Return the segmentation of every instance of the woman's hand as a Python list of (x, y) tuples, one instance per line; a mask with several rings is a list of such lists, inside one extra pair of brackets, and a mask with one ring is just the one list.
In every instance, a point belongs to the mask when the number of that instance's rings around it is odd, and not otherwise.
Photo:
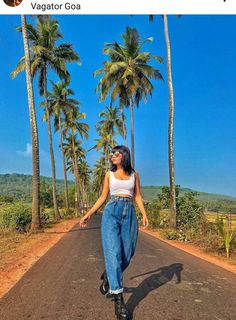
[(146, 213), (145, 215), (144, 213), (143, 218), (143, 227), (146, 228), (148, 227), (149, 223)]
[(86, 226), (89, 219), (90, 219), (91, 215), (86, 214), (84, 217), (82, 217), (79, 223), (79, 224), (81, 227), (85, 227)]

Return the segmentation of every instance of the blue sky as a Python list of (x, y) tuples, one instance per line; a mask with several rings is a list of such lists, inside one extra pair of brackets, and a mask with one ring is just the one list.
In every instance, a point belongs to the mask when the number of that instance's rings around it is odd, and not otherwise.
[[(176, 182), (182, 186), (202, 191), (236, 196), (236, 172), (235, 168), (236, 158), (236, 128), (235, 124), (236, 114), (236, 58), (236, 15), (228, 16), (189, 15), (179, 18), (169, 15), (169, 29), (172, 53), (172, 65), (175, 100), (175, 162)], [(94, 90), (99, 78), (93, 78), (92, 73), (101, 66), (106, 57), (101, 53), (105, 42), (117, 41), (122, 42), (120, 35), (124, 32), (126, 26), (136, 27), (143, 38), (154, 36), (153, 44), (147, 44), (144, 49), (165, 58), (165, 46), (162, 20), (160, 16), (155, 17), (154, 23), (150, 24), (147, 16), (138, 15), (134, 16), (105, 15), (69, 16), (53, 16), (58, 19), (64, 38), (63, 42), (72, 42), (82, 61), (81, 67), (75, 64), (67, 65), (72, 77), (70, 86), (75, 92), (75, 98), (81, 101), (81, 111), (87, 112), (87, 121), (90, 126), (89, 140), (83, 145), (87, 149), (92, 147), (97, 136), (95, 125), (98, 120), (98, 114), (109, 102), (98, 104), (98, 97)], [(30, 148), (31, 140), (25, 80), (25, 73), (20, 74), (15, 80), (10, 80), (10, 74), (23, 54), (22, 35), (14, 29), (20, 24), (20, 16), (16, 15), (7, 16), (1, 15), (0, 20), (1, 24), (0, 35), (0, 59), (1, 67), (0, 86), (1, 90), (0, 111), (0, 173), (16, 172), (30, 174), (32, 170)], [(152, 99), (149, 97), (147, 104), (141, 103), (139, 109), (135, 109), (135, 139), (136, 169), (140, 175), (142, 185), (163, 185), (168, 184), (167, 132), (168, 128), (168, 94), (166, 64), (160, 65), (153, 63), (162, 72), (165, 82), (157, 81), (153, 82), (155, 88)], [(38, 107), (41, 100), (37, 91), (37, 80), (34, 83), (39, 131), (41, 162), (41, 174), (47, 176), (51, 175), (46, 124), (41, 122), (42, 110)], [(54, 146), (58, 179), (63, 177), (58, 135), (54, 136)], [(92, 166), (99, 157), (99, 152), (91, 151), (88, 155), (88, 162)], [(55, 75), (50, 74), (50, 80), (59, 81)], [(129, 130), (129, 113), (127, 109), (128, 126)], [(28, 18), (32, 24), (35, 18)], [(123, 143), (122, 139), (118, 138), (118, 143)]]

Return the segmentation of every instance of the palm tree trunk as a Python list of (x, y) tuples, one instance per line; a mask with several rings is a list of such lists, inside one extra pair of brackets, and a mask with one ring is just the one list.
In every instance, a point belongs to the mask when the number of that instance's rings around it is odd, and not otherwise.
[(50, 116), (48, 106), (47, 87), (47, 74), (46, 65), (45, 63), (44, 70), (44, 88), (45, 106), (46, 116), (48, 128), (49, 143), (50, 155), (51, 160), (52, 176), (52, 183), (53, 199), (54, 209), (55, 219), (58, 220), (61, 218), (60, 215), (57, 203), (56, 186), (56, 177), (55, 162), (53, 149), (52, 138), (51, 125), (50, 120)]
[(125, 144), (127, 148), (128, 146), (128, 142), (126, 129), (125, 124), (125, 122), (124, 117), (125, 119), (124, 114), (124, 108), (121, 108), (122, 118), (123, 133), (125, 141)]
[(176, 228), (176, 204), (175, 185), (174, 162), (174, 149), (173, 140), (174, 118), (174, 97), (172, 77), (171, 66), (171, 53), (169, 36), (168, 27), (168, 22), (167, 15), (163, 15), (164, 23), (164, 31), (166, 44), (167, 56), (167, 66), (168, 76), (169, 98), (169, 116), (168, 135), (168, 139), (169, 161), (169, 171), (170, 193), (170, 210), (171, 208), (170, 225), (171, 227)]
[(130, 119), (131, 135), (131, 164), (134, 169), (135, 164), (134, 151), (134, 118), (133, 105), (133, 101), (132, 97), (129, 98), (130, 114)]
[(21, 15), (22, 28), (22, 32), (24, 47), (25, 54), (26, 74), (27, 91), (30, 121), (32, 138), (32, 167), (33, 171), (32, 180), (32, 213), (31, 232), (36, 232), (41, 229), (40, 212), (40, 178), (39, 155), (38, 131), (36, 117), (35, 109), (34, 98), (32, 83), (31, 71), (30, 62), (30, 55), (27, 36), (26, 29), (26, 19), (25, 15)]
[(60, 139), (60, 144), (62, 155), (63, 166), (64, 176), (64, 190), (65, 200), (65, 204), (67, 211), (68, 214), (69, 212), (69, 201), (68, 190), (67, 173), (66, 169), (65, 156), (63, 146), (63, 136), (61, 124), (61, 118), (59, 114), (59, 121)]
[(75, 150), (75, 146), (74, 135), (72, 140), (73, 150), (73, 158), (75, 159), (71, 160), (74, 162), (74, 170), (75, 184), (75, 188), (76, 198), (75, 196), (76, 202), (76, 208), (77, 216), (79, 213), (79, 208), (80, 194), (79, 177), (78, 160)]

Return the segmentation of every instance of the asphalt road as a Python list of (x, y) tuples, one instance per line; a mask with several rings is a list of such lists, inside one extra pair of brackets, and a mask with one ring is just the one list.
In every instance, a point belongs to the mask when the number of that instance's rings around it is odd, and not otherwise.
[[(169, 245), (147, 234), (140, 232), (136, 252), (130, 265), (124, 273), (125, 300), (134, 320), (225, 320), (236, 320), (236, 275), (193, 256)], [(104, 267), (100, 235), (100, 215), (94, 215), (89, 222), (87, 227), (83, 229), (77, 225), (72, 229), (53, 247), (40, 259), (31, 268), (21, 279), (0, 301), (0, 320), (11, 320), (44, 319), (51, 320), (73, 320), (77, 319), (90, 320), (107, 320), (116, 319), (114, 315), (114, 302), (101, 295), (99, 288), (101, 282), (100, 277)]]

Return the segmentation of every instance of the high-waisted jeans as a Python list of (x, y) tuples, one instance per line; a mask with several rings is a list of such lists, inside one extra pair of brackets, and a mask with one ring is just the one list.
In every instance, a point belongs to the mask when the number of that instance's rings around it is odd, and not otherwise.
[(135, 251), (138, 235), (138, 222), (132, 198), (116, 196), (111, 196), (111, 198), (105, 207), (102, 218), (101, 225), (101, 234), (105, 266), (110, 289), (109, 290), (110, 293), (117, 294), (123, 292), (123, 272), (128, 266)]

